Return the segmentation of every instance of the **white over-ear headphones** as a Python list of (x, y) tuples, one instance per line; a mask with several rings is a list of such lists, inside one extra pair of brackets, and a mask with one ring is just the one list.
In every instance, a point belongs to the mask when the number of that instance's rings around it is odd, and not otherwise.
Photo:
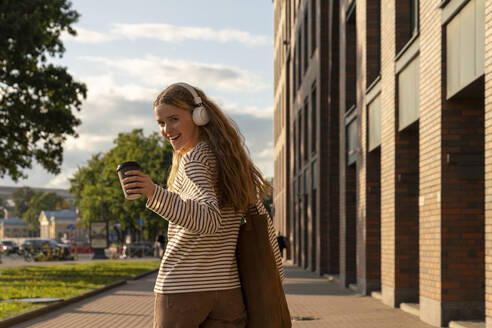
[(174, 84), (182, 87), (188, 90), (191, 94), (193, 96), (195, 105), (198, 105), (194, 109), (192, 114), (192, 118), (195, 125), (199, 126), (203, 126), (207, 124), (210, 120), (208, 113), (200, 97), (193, 87), (192, 86), (188, 84), (183, 82), (179, 82)]

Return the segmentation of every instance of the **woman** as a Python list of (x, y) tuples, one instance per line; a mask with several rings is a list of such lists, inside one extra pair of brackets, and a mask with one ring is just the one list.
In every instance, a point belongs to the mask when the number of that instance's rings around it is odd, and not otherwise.
[[(260, 200), (270, 187), (250, 159), (244, 145), (243, 139), (235, 124), (224, 115), (217, 105), (207, 98), (203, 91), (184, 83), (175, 83), (161, 92), (154, 102), (154, 111), (162, 136), (171, 143), (174, 150), (173, 161), (166, 189), (153, 183), (149, 177), (140, 171), (129, 171), (125, 180), (127, 193), (143, 193), (148, 199), (146, 207), (169, 221), (168, 242), (155, 285), (154, 327), (246, 327), (247, 316), (243, 302), (235, 255), (238, 233), (242, 217), (248, 210), (257, 210), (261, 213), (267, 213)], [(276, 257), (279, 273), (283, 280), (283, 270), (273, 225), (269, 219), (270, 241)]]

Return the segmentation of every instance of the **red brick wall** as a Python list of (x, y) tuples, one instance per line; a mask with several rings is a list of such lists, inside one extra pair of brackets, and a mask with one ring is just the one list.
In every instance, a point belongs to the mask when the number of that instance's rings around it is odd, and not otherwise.
[[(484, 196), (483, 167), (484, 132), (483, 123), (483, 97), (480, 93), (478, 100), (467, 99), (445, 102), (443, 110), (443, 149), (442, 230), (443, 253), (442, 258), (443, 301), (476, 301), (482, 303), (484, 299), (484, 218)], [(478, 83), (482, 89), (484, 83)], [(446, 160), (449, 153), (449, 162)]]
[(356, 243), (356, 223), (357, 219), (356, 198), (357, 191), (356, 186), (356, 165), (354, 164), (346, 168), (345, 185), (345, 220), (342, 220), (340, 224), (340, 247), (341, 251), (340, 256), (340, 272), (342, 280), (346, 285), (356, 282), (356, 276), (357, 272), (356, 263), (357, 258)]
[(396, 241), (395, 254), (396, 258), (395, 269), (395, 283), (398, 288), (406, 288), (405, 294), (400, 297), (398, 301), (414, 302), (418, 302), (419, 280), (419, 212), (418, 208), (419, 186), (419, 132), (418, 121), (403, 130), (397, 133), (396, 142), (395, 172), (396, 176), (395, 200), (396, 208), (395, 222), (396, 230)]
[(320, 31), (319, 53), (320, 71), (319, 83), (317, 91), (320, 100), (319, 107), (319, 164), (320, 170), (318, 175), (320, 180), (320, 186), (318, 190), (319, 204), (319, 217), (320, 247), (319, 266), (322, 272), (337, 274), (339, 270), (339, 200), (340, 194), (339, 183), (340, 179), (339, 172), (339, 87), (339, 2), (335, 1), (319, 1), (320, 9), (319, 21)]
[(366, 183), (366, 221), (365, 256), (366, 260), (365, 269), (366, 274), (364, 278), (379, 281), (379, 286), (373, 287), (380, 290), (381, 268), (381, 181), (381, 153), (380, 148), (378, 148), (367, 154)]

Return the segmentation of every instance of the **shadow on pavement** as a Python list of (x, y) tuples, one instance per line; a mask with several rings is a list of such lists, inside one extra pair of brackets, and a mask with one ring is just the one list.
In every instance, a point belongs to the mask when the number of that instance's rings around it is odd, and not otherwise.
[(286, 294), (297, 295), (309, 295), (342, 296), (346, 296), (351, 295), (356, 296), (359, 295), (346, 289), (341, 287), (335, 283), (332, 283), (327, 281), (322, 283), (304, 282), (284, 282), (284, 290)]

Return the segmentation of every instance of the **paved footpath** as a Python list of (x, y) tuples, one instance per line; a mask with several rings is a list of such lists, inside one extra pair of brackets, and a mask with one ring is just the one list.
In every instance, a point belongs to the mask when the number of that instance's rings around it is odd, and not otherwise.
[[(286, 266), (286, 279), (284, 283), (290, 310), (293, 317), (317, 318), (316, 320), (304, 321), (293, 321), (293, 327), (328, 328), (419, 328), (431, 328), (416, 317), (397, 309), (393, 309), (370, 297), (363, 297), (326, 279), (320, 278), (313, 274), (291, 266)], [(44, 328), (68, 327), (73, 328), (96, 328), (100, 327), (137, 328), (152, 328), (153, 313), (153, 286), (156, 276), (152, 275), (135, 281), (129, 281), (127, 284), (27, 322), (15, 326), (15, 328), (27, 327)]]

